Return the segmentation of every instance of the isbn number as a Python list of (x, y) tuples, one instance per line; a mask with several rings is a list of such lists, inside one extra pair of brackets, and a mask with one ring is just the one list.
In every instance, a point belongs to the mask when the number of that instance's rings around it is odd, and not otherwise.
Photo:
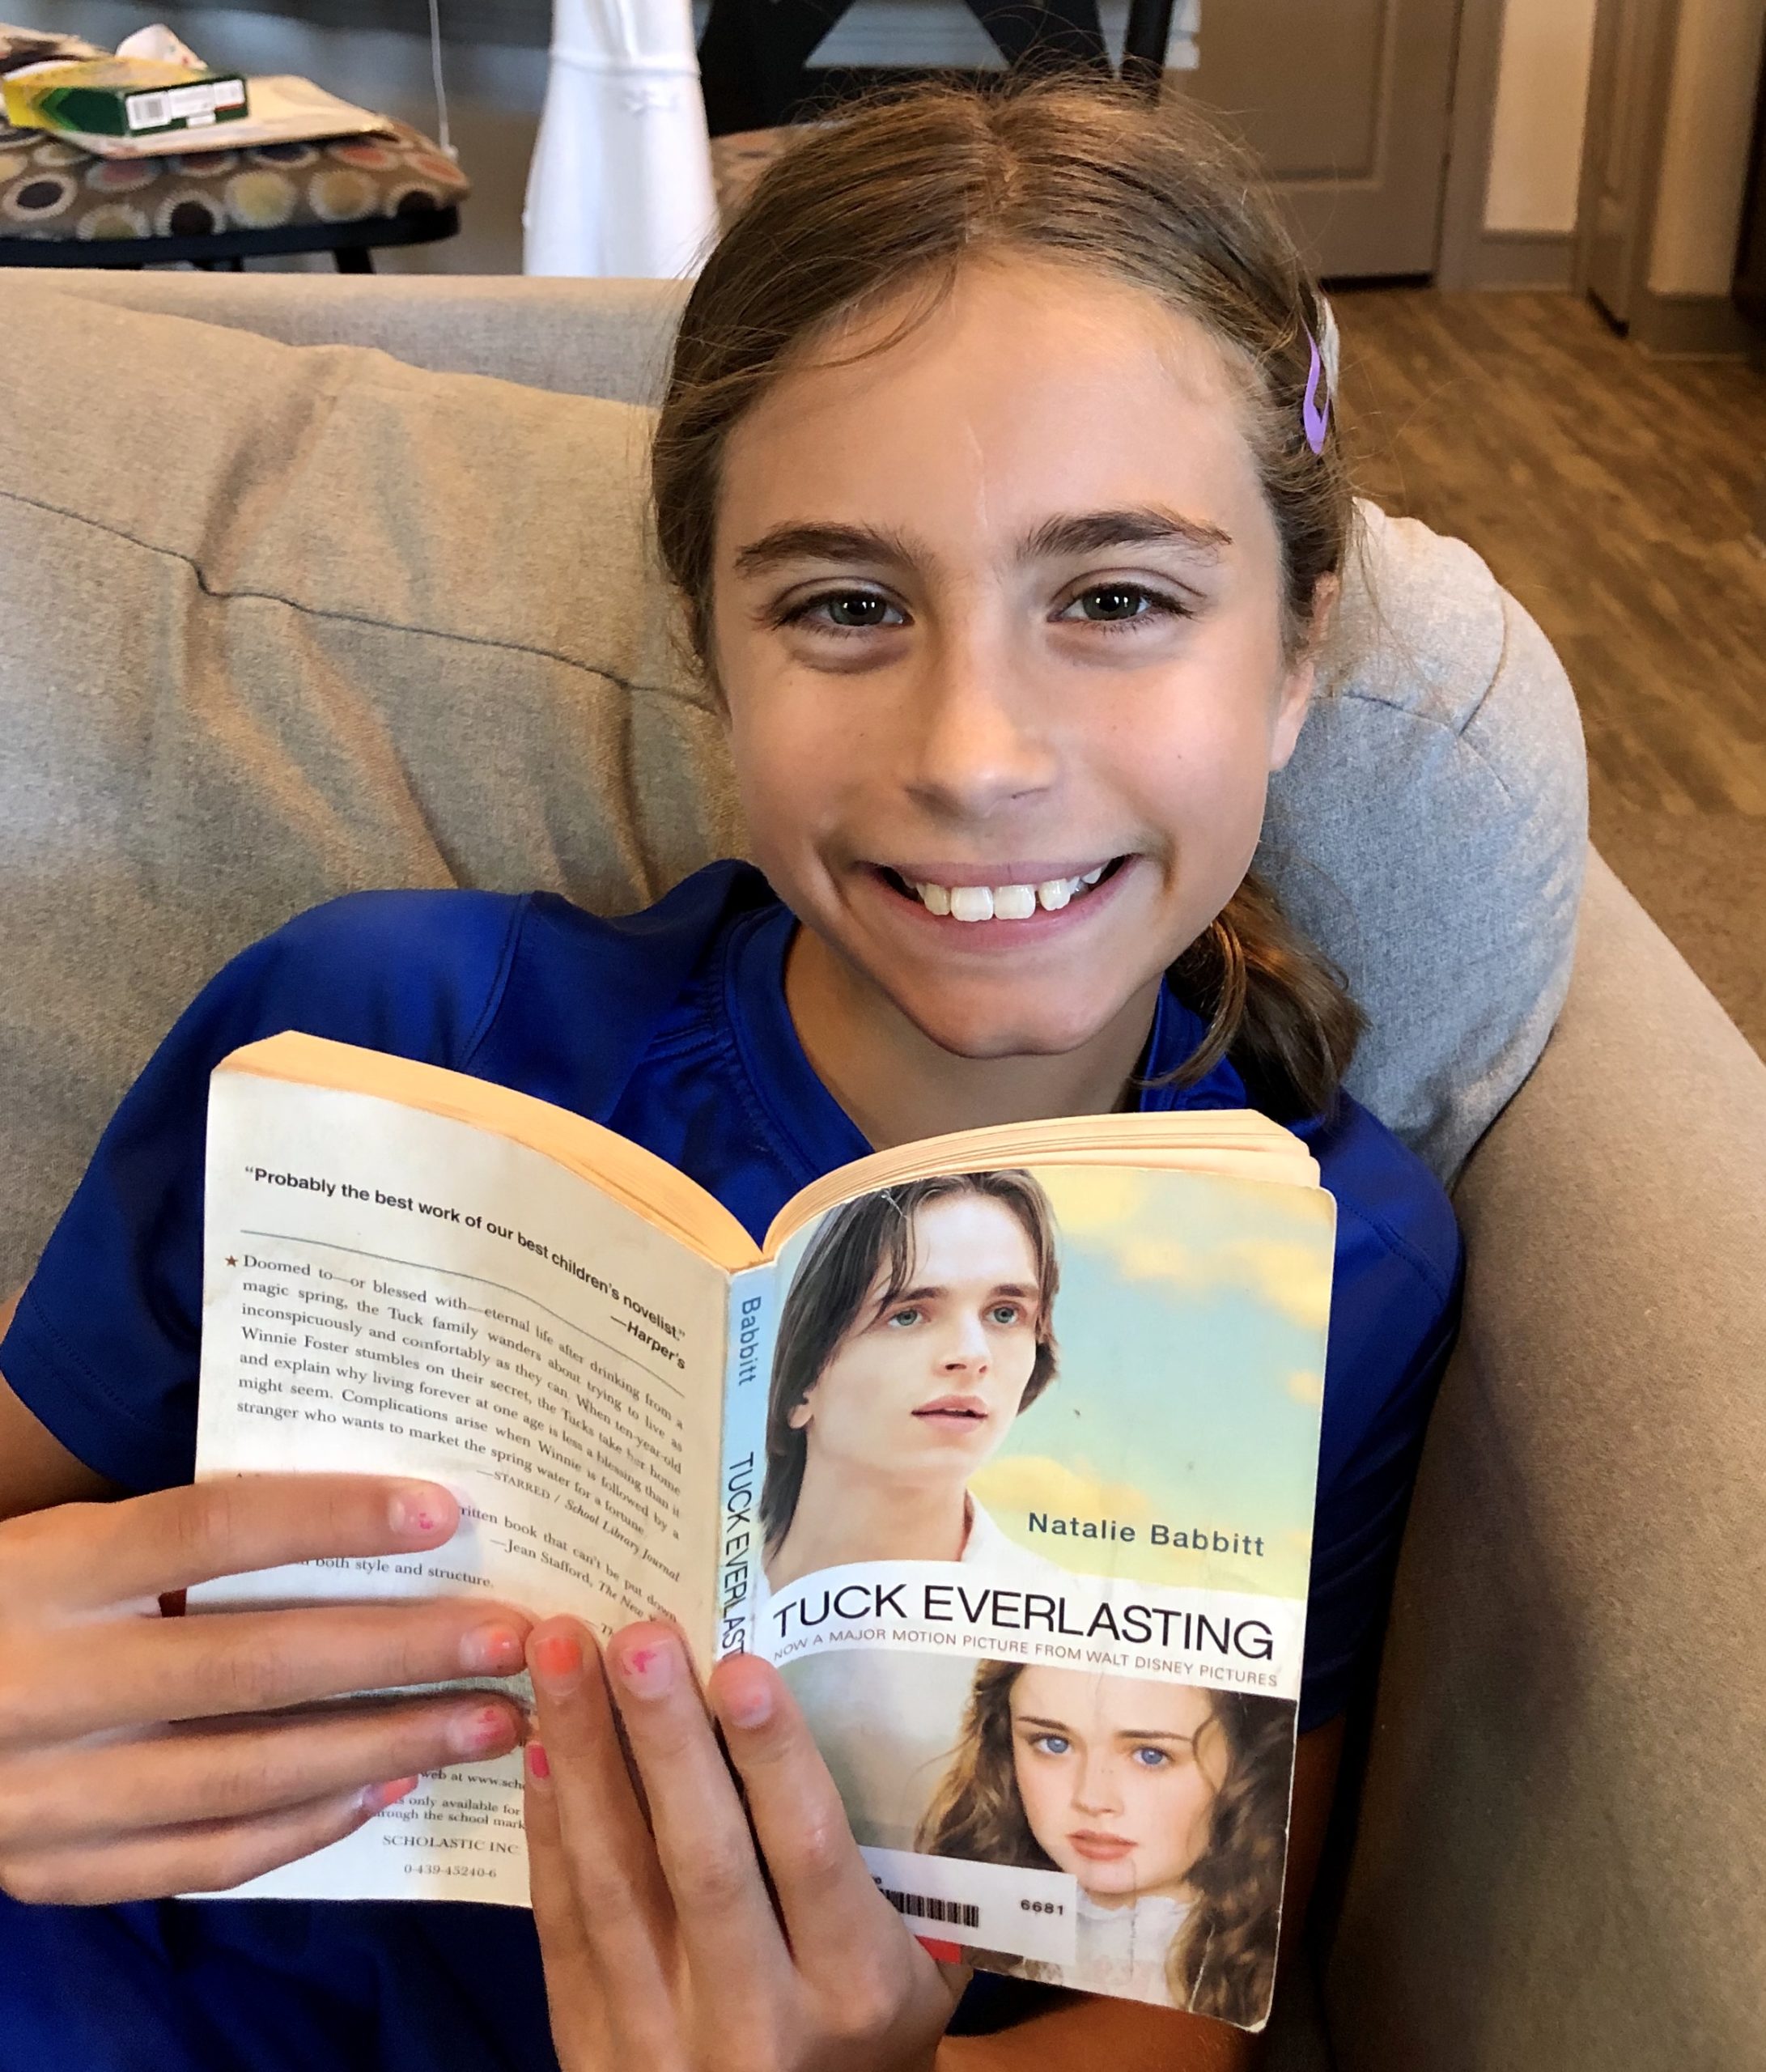
[(1043, 1914), (1062, 1915), (1065, 1911), (1064, 1904), (1025, 1897), (1020, 1900), (1021, 1910)]

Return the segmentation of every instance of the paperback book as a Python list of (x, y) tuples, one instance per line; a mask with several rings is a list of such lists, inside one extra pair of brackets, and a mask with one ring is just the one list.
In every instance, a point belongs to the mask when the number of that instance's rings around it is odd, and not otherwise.
[[(674, 1620), (703, 1667), (737, 1650), (775, 1662), (805, 1710), (877, 1883), (923, 1940), (984, 1968), (1204, 2012), (1254, 2030), (1267, 2019), (1289, 1811), (1333, 1255), (1334, 1206), (1303, 1144), (1254, 1112), (1199, 1110), (1084, 1117), (970, 1132), (871, 1156), (806, 1188), (758, 1242), (711, 1195), (644, 1149), (579, 1116), (469, 1076), (292, 1033), (238, 1050), (213, 1075), (209, 1118), (198, 1477), (340, 1470), (433, 1477), (459, 1497), (462, 1528), (431, 1555), (320, 1562), (227, 1579), (191, 1592), (191, 1608), (480, 1592), (609, 1630), (640, 1616)], [(528, 1902), (518, 1756), (439, 1775), (344, 1841), (242, 1887), (244, 1896)]]

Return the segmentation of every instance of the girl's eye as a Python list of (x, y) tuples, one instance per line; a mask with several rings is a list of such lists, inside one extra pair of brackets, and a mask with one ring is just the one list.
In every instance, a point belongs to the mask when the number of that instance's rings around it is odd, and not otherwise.
[(790, 625), (805, 624), (819, 630), (848, 633), (906, 623), (905, 614), (886, 598), (871, 592), (852, 590), (821, 593), (786, 610), (780, 622)]
[(1169, 1751), (1151, 1745), (1144, 1745), (1133, 1749), (1131, 1760), (1140, 1766), (1153, 1771), (1169, 1765), (1173, 1759)]
[(1012, 1327), (1023, 1320), (1023, 1312), (1018, 1305), (1012, 1303), (1001, 1303), (991, 1306), (987, 1313), (988, 1321), (999, 1327)]
[(921, 1321), (923, 1313), (917, 1307), (906, 1306), (890, 1313), (885, 1321), (889, 1328), (911, 1327)]
[(1042, 1734), (1032, 1737), (1029, 1745), (1038, 1753), (1052, 1756), (1059, 1756), (1069, 1752), (1072, 1744), (1065, 1736), (1052, 1734)]
[(1174, 599), (1138, 584), (1115, 582), (1094, 585), (1080, 593), (1056, 615), (1060, 622), (1120, 625), (1140, 620), (1189, 616), (1187, 609)]

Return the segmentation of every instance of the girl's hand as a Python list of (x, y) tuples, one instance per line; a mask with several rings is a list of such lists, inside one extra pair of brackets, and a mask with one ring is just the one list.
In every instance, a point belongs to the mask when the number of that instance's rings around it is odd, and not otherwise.
[[(748, 1655), (721, 1662), (702, 1699), (686, 1650), (673, 1628), (652, 1622), (627, 1628), (609, 1643), (605, 1667), (587, 1628), (558, 1618), (534, 1628), (528, 1646), (539, 1722), (526, 1755), (526, 1816), (533, 1893), (556, 2047), (565, 2072), (928, 2072), (967, 1974), (934, 1963), (875, 1887), (851, 1836), (840, 1800), (796, 1704), (771, 1666)], [(707, 1713), (707, 1697), (748, 1804), (745, 1807)]]
[(242, 1476), (108, 1503), (70, 1503), (0, 1522), (0, 1890), (24, 1901), (92, 1904), (224, 1888), (338, 1840), (410, 1788), (418, 1772), (504, 1754), (519, 1739), (522, 1716), (512, 1700), (481, 1691), (401, 1697), (288, 1714), (281, 1709), (367, 1690), (519, 1672), (530, 1620), (509, 1607), (461, 1598), (163, 1616), (160, 1600), (201, 1581), (318, 1557), (409, 1554), (442, 1544), (458, 1526), (458, 1507), (435, 1484), (333, 1475)]

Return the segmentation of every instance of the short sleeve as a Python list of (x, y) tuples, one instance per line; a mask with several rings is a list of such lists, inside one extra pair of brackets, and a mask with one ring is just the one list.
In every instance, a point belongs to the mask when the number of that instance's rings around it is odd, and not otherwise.
[(464, 1066), (494, 1016), (526, 902), (506, 896), (463, 891), (354, 894), (304, 914), (229, 962), (183, 1014), (121, 1104), (42, 1256), (0, 1350), (0, 1370), (15, 1394), (62, 1444), (96, 1471), (136, 1492), (187, 1480), (193, 1469), (200, 1331), (204, 1157), (209, 1076), (219, 1060), (242, 1044), (292, 1029), (437, 1064)]
[(1304, 1733), (1344, 1712), (1369, 1671), (1383, 1631), (1394, 1571), (1429, 1413), (1458, 1327), (1463, 1253), (1451, 1207), (1434, 1176), (1365, 1111), (1346, 1100), (1331, 1123), (1310, 1133), (1325, 1185), (1337, 1199), (1339, 1222), (1299, 1726)]

